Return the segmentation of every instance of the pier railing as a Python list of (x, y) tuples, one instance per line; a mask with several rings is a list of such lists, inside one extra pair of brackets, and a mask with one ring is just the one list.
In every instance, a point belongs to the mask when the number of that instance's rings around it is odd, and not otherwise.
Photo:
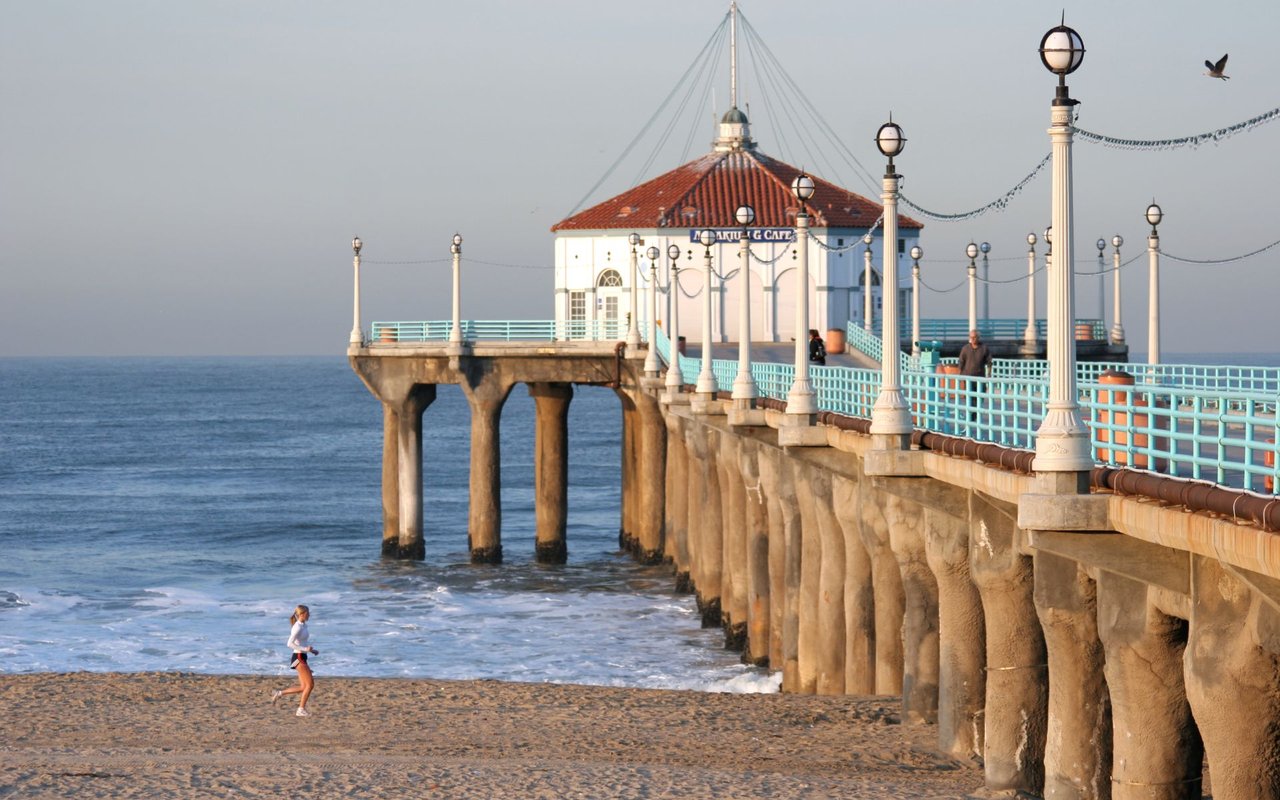
[[(1078, 403), (1090, 431), (1094, 458), (1100, 464), (1123, 466), (1270, 494), (1280, 491), (1280, 460), (1276, 457), (1280, 431), (1276, 416), (1280, 398), (1280, 368), (1126, 364), (1078, 362)], [(902, 389), (917, 428), (1032, 451), (1048, 405), (1048, 362), (997, 359), (990, 378), (976, 378), (912, 368), (914, 361), (903, 354)], [(464, 340), (536, 341), (619, 340), (628, 332), (623, 322), (473, 321), (462, 322)], [(869, 419), (881, 386), (880, 370), (815, 365), (810, 368), (820, 410)], [(407, 342), (445, 342), (453, 328), (450, 321), (373, 322), (367, 342), (373, 348)], [(761, 396), (785, 401), (795, 377), (794, 364), (753, 362), (750, 367)], [(739, 367), (736, 359), (713, 359), (712, 368), (720, 391), (730, 392)], [(850, 337), (862, 352), (879, 348), (879, 338), (851, 325)], [(701, 360), (679, 355), (685, 384), (693, 384), (701, 368)], [(672, 344), (660, 328), (655, 346), (666, 363), (672, 362)], [(1134, 383), (1116, 383), (1102, 372), (1123, 367)]]

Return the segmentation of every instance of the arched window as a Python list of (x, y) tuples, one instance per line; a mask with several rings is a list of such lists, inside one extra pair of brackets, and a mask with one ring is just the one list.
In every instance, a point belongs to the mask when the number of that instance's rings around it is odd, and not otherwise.
[(621, 275), (617, 270), (611, 269), (607, 269), (600, 274), (597, 283), (597, 287), (622, 287), (622, 282)]

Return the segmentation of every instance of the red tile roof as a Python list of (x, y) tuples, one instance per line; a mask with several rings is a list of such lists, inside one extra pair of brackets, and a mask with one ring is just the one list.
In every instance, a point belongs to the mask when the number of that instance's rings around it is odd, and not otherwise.
[[(551, 231), (617, 229), (736, 227), (735, 211), (744, 202), (752, 206), (756, 212), (755, 227), (793, 227), (799, 206), (790, 189), (791, 182), (801, 171), (795, 167), (747, 149), (710, 153), (552, 225)], [(812, 228), (869, 228), (881, 213), (881, 205), (812, 175), (816, 190), (808, 206)], [(919, 229), (924, 225), (900, 213), (898, 228)]]

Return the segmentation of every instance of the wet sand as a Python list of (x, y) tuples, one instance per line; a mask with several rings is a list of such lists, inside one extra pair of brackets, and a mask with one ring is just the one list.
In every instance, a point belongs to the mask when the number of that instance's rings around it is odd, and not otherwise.
[(271, 705), (270, 690), (287, 686), (287, 679), (171, 673), (112, 674), (106, 673), (0, 675), (0, 798), (221, 798), (292, 797), (419, 798), (961, 798), (983, 786), (980, 767), (934, 752), (936, 728), (899, 725), (897, 698), (722, 694), (486, 681), (319, 678), (306, 719), (295, 716), (296, 697)]

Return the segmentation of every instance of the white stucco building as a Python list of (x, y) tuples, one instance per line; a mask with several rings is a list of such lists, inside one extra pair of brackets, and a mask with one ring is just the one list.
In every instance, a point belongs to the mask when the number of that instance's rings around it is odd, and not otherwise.
[[(798, 334), (794, 329), (796, 246), (793, 229), (799, 206), (789, 187), (800, 169), (760, 153), (750, 136), (748, 118), (735, 107), (723, 116), (712, 152), (563, 220), (552, 227), (555, 238), (555, 317), (558, 322), (581, 322), (583, 332), (603, 326), (610, 336), (615, 325), (625, 333), (632, 291), (638, 291), (638, 319), (648, 323), (650, 263), (644, 252), (651, 246), (657, 246), (658, 320), (665, 325), (678, 301), (679, 334), (694, 340), (701, 329), (704, 308), (705, 250), (696, 237), (704, 227), (717, 231), (718, 243), (712, 246), (712, 325), (714, 341), (737, 340), (737, 311), (743, 284), (738, 274), (740, 229), (733, 215), (742, 204), (754, 207), (750, 268), (751, 340), (756, 341), (787, 341)], [(825, 330), (863, 323), (865, 247), (861, 240), (882, 213), (880, 204), (812, 175), (817, 188), (808, 206), (812, 239), (808, 242), (810, 327)], [(881, 227), (876, 228), (871, 246), (873, 316), (878, 327), (881, 297), (880, 274), (884, 244)], [(897, 252), (903, 257), (917, 241), (922, 224), (899, 214)], [(899, 319), (910, 320), (910, 268), (899, 270)], [(633, 286), (628, 238), (634, 231), (644, 240), (638, 247), (638, 286)], [(675, 264), (670, 263), (666, 252), (674, 242), (682, 253)], [(671, 291), (673, 267), (678, 268), (680, 291)]]

